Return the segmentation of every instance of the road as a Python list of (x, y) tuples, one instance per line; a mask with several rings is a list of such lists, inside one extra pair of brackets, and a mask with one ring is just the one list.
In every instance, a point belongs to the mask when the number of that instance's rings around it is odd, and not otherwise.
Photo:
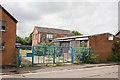
[(118, 78), (118, 65), (113, 65), (115, 66), (105, 66), (99, 67), (87, 68), (77, 69), (63, 70), (54, 71), (44, 72), (40, 72), (32, 73), (23, 74), (9, 75), (2, 76), (5, 78)]

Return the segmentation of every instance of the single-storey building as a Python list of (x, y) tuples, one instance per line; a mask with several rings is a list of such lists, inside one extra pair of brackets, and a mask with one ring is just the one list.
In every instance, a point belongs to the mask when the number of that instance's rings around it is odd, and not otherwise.
[(52, 41), (55, 45), (66, 46), (71, 46), (75, 48), (76, 47), (85, 47), (92, 48), (93, 52), (97, 57), (98, 62), (99, 61), (103, 61), (103, 62), (107, 61), (109, 57), (112, 52), (113, 45), (115, 41), (119, 39), (120, 41), (120, 38), (117, 37), (112, 34), (108, 33), (103, 33), (101, 34), (90, 35), (82, 36), (73, 36), (69, 37), (57, 38)]
[(32, 34), (32, 45), (38, 45), (42, 43), (43, 42), (50, 42), (53, 40), (51, 39), (64, 37), (72, 36), (73, 36), (73, 35), (70, 30), (57, 29), (53, 28), (39, 27), (36, 26), (33, 31)]
[(16, 46), (15, 48), (16, 38), (16, 25), (18, 21), (4, 8), (1, 6), (0, 7), (0, 66), (5, 65), (11, 65), (16, 63), (17, 59)]

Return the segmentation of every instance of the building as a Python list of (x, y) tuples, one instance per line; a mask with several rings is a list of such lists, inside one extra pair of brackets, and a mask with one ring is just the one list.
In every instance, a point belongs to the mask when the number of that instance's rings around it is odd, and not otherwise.
[(120, 31), (118, 31), (119, 32), (115, 35), (120, 38)]
[(71, 36), (74, 35), (70, 32), (72, 31), (60, 29), (51, 28), (39, 27), (35, 27), (32, 34), (32, 45), (38, 45), (42, 43), (43, 42), (51, 42), (54, 38), (58, 38)]
[(112, 52), (113, 45), (116, 40), (120, 40), (120, 38), (117, 37), (109, 33), (104, 33), (100, 34), (93, 35), (79, 36), (75, 36), (69, 37), (57, 38), (53, 40), (53, 43), (56, 43), (54, 44), (59, 43), (61, 47), (62, 46), (71, 46), (75, 48), (76, 47), (85, 47), (92, 48), (93, 52), (97, 57), (97, 61), (101, 61), (103, 62), (107, 61), (109, 57)]
[(16, 25), (18, 21), (4, 8), (1, 6), (0, 7), (0, 57), (1, 61), (0, 59), (0, 65), (11, 65), (16, 63), (17, 59), (17, 55), (15, 46), (16, 40)]

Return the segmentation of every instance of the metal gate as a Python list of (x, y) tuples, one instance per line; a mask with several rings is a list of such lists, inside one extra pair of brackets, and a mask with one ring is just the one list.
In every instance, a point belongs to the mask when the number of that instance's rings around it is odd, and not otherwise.
[(68, 46), (22, 46), (18, 47), (18, 66), (23, 62), (31, 62), (32, 66), (35, 64), (49, 64), (64, 63), (73, 63), (74, 61), (74, 49), (72, 47)]

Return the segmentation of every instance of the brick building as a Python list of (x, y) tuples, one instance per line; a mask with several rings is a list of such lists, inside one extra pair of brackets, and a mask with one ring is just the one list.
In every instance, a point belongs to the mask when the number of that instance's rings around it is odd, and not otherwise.
[(59, 29), (51, 28), (39, 27), (35, 27), (32, 34), (32, 45), (37, 45), (43, 42), (48, 42), (52, 41), (52, 39), (56, 38), (65, 37), (72, 36), (72, 33), (68, 30)]
[(17, 57), (15, 45), (16, 41), (16, 23), (18, 22), (6, 9), (1, 6), (0, 7), (0, 65), (11, 65), (15, 63), (16, 63), (17, 59), (17, 58), (16, 55)]
[(109, 33), (103, 33), (101, 34), (92, 35), (84, 36), (75, 36), (69, 37), (57, 38), (52, 41), (55, 43), (60, 43), (60, 45), (65, 46), (65, 45), (75, 47), (81, 47), (79, 46), (83, 47), (87, 47), (90, 48), (88, 47), (92, 48), (94, 54), (97, 55), (97, 61), (101, 61), (103, 62), (107, 61), (110, 56), (111, 52), (112, 54), (112, 49), (114, 45), (113, 45), (115, 41), (120, 40), (120, 38), (117, 37)]

